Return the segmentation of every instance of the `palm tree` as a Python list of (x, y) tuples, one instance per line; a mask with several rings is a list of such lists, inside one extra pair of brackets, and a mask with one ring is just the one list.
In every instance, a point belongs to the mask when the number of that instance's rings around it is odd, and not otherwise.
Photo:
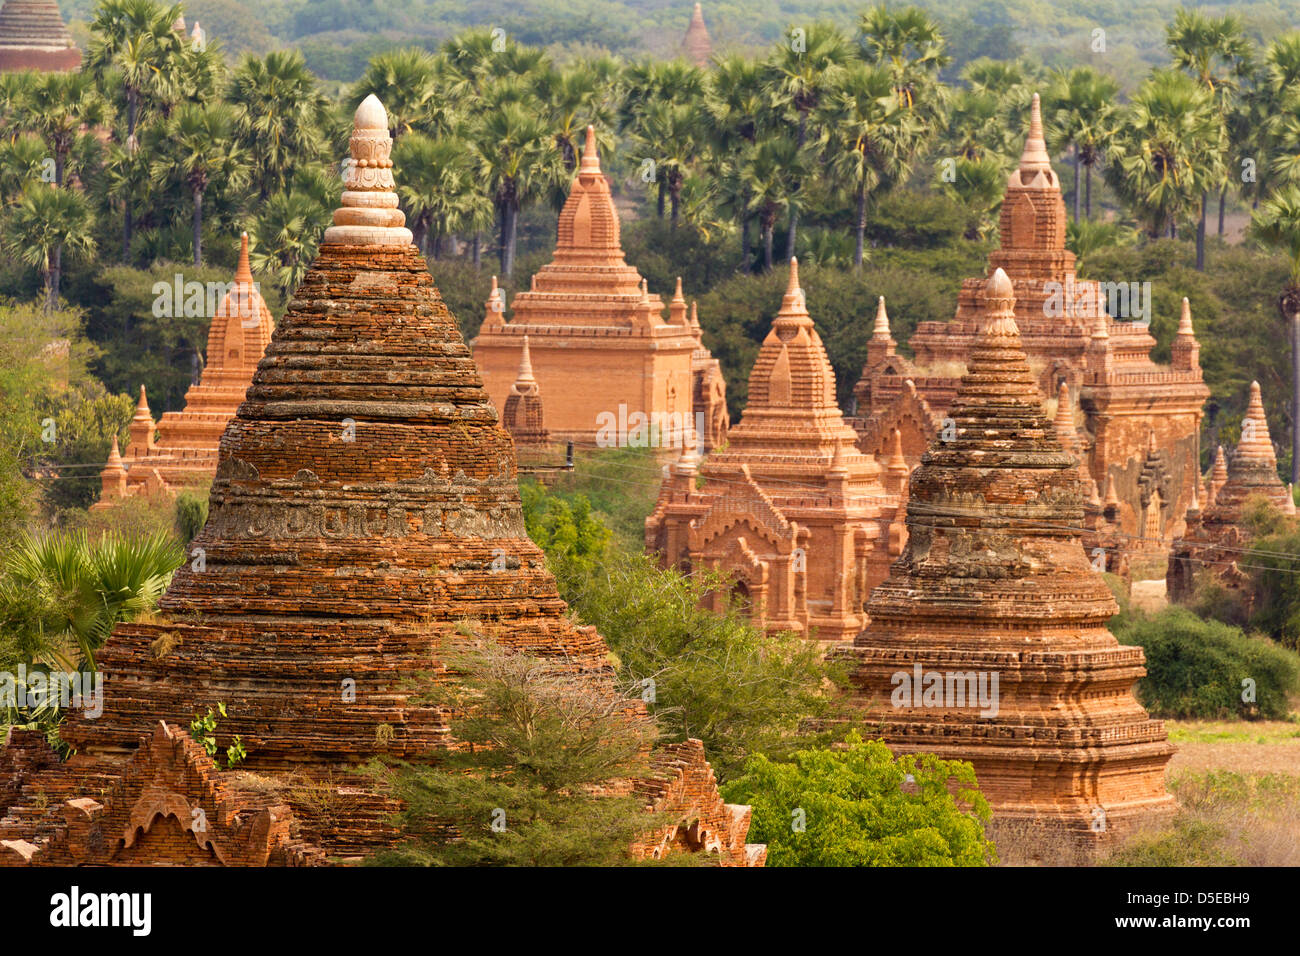
[(227, 190), (242, 188), (248, 182), (248, 157), (235, 139), (236, 111), (225, 103), (218, 102), (205, 106), (182, 104), (160, 130), (163, 141), (155, 144), (163, 160), (154, 168), (155, 181), (164, 182), (176, 176), (182, 179), (189, 191), (193, 206), (192, 220), (193, 262), (196, 267), (202, 264), (202, 223), (204, 195), (214, 180)]
[(319, 89), (301, 54), (295, 51), (272, 51), (263, 59), (247, 55), (232, 76), (227, 98), (236, 109), (236, 133), (239, 144), (253, 160), (252, 183), (263, 202), (274, 192), (285, 189), (300, 165), (327, 161), (324, 131), (327, 127), (331, 102)]
[(416, 245), (427, 254), (438, 257), (442, 237), (448, 233), (450, 223), (455, 221), (466, 204), (466, 198), (476, 192), (473, 148), (466, 142), (454, 137), (432, 138), (419, 133), (411, 133), (394, 149), (394, 163), (400, 170), (398, 194), (409, 217)]
[(789, 204), (789, 192), (786, 183), (791, 173), (802, 175), (804, 154), (795, 140), (787, 136), (774, 135), (765, 138), (756, 146), (749, 149), (740, 166), (743, 184), (759, 222), (764, 252), (764, 271), (770, 272), (773, 266), (773, 237), (776, 218)]
[(827, 102), (822, 126), (829, 132), (830, 170), (839, 177), (852, 183), (856, 212), (854, 266), (862, 267), (869, 192), (881, 184), (891, 184), (906, 178), (922, 132), (914, 114), (900, 105), (889, 72), (881, 67), (859, 63), (849, 68), (840, 87)]
[(33, 135), (20, 135), (9, 141), (0, 142), (0, 204), (21, 193), (28, 184), (40, 180), (47, 169), (46, 161), (49, 157), (49, 151), (39, 138)]
[(568, 67), (548, 69), (539, 75), (535, 89), (536, 95), (547, 108), (554, 130), (555, 145), (561, 154), (564, 169), (570, 178), (577, 169), (579, 157), (579, 141), (588, 125), (593, 125), (602, 130), (609, 130), (613, 121), (613, 111), (608, 101), (606, 92), (608, 88), (601, 83), (600, 74), (587, 63), (579, 62)]
[(734, 54), (717, 60), (715, 68), (709, 76), (704, 101), (709, 120), (705, 131), (710, 139), (709, 157), (714, 180), (719, 186), (719, 202), (740, 224), (741, 248), (740, 269), (747, 272), (750, 258), (750, 226), (753, 214), (738, 161), (740, 154), (751, 148), (771, 125), (773, 118), (765, 88), (765, 71), (763, 65), (745, 56)]
[(1184, 74), (1168, 70), (1155, 70), (1139, 89), (1123, 114), (1112, 142), (1107, 178), (1114, 189), (1146, 223), (1150, 236), (1176, 235), (1177, 218), (1198, 200), (1209, 183), (1219, 181), (1225, 131), (1208, 90)]
[[(809, 120), (824, 97), (832, 94), (840, 80), (852, 53), (848, 40), (832, 23), (815, 22), (807, 28), (801, 44), (796, 44), (788, 38), (776, 47), (771, 65), (772, 75), (770, 83), (773, 104), (778, 108), (793, 110), (797, 119), (797, 146), (802, 150), (809, 141)], [(788, 200), (789, 220), (785, 260), (793, 259), (796, 246), (801, 180), (793, 179), (790, 183), (790, 195)]]
[[(23, 537), (8, 551), (0, 582), (0, 610), (10, 627), (21, 633), (20, 642), (31, 665), (95, 670), (95, 652), (105, 643), (116, 623), (131, 620), (153, 609), (184, 558), (180, 545), (170, 535), (156, 534), (147, 538), (127, 538), (113, 533), (92, 544), (84, 532), (39, 538)], [(12, 615), (18, 607), (26, 613)]]
[(1252, 232), (1265, 243), (1283, 250), (1287, 256), (1289, 264), (1288, 280), (1278, 299), (1278, 309), (1291, 329), (1293, 387), (1292, 406), (1292, 483), (1300, 483), (1300, 185), (1292, 183), (1279, 190), (1272, 196), (1264, 200), (1252, 218)]
[(366, 71), (349, 92), (348, 100), (353, 110), (369, 95), (374, 94), (383, 102), (390, 122), (390, 132), (395, 142), (405, 133), (417, 128), (426, 129), (430, 110), (445, 106), (435, 82), (440, 67), (433, 56), (423, 49), (413, 47), (378, 54), (371, 59)]
[(105, 104), (98, 94), (93, 77), (85, 72), (43, 74), (33, 83), (27, 95), (27, 107), (22, 127), (41, 136), (54, 158), (54, 183), (60, 187), (64, 185), (67, 161), (83, 129), (101, 123), (106, 113)]
[(675, 229), (679, 221), (681, 196), (688, 169), (697, 155), (701, 144), (698, 109), (693, 105), (660, 101), (650, 104), (640, 117), (632, 137), (640, 155), (654, 160), (657, 181), (669, 203), (671, 227)]
[[(1177, 67), (1195, 78), (1196, 82), (1210, 93), (1221, 125), (1226, 126), (1239, 82), (1250, 70), (1251, 44), (1244, 34), (1240, 21), (1231, 13), (1215, 18), (1180, 7), (1166, 32), (1166, 42)], [(1201, 196), (1201, 206), (1197, 230), (1197, 270), (1204, 270), (1204, 246), (1209, 185), (1218, 186), (1221, 209), (1226, 196), (1227, 166), (1219, 161), (1215, 166), (1216, 177), (1205, 176)], [(1227, 145), (1226, 134), (1221, 143), (1224, 151)]]
[(943, 87), (937, 81), (939, 71), (952, 60), (944, 52), (945, 41), (936, 22), (930, 19), (924, 11), (912, 6), (893, 13), (883, 4), (862, 14), (860, 25), (860, 45), (865, 61), (888, 67), (901, 107), (919, 110), (935, 119), (943, 112)]
[(1073, 220), (1080, 222), (1080, 166), (1084, 172), (1084, 214), (1091, 220), (1091, 183), (1093, 170), (1102, 160), (1106, 143), (1112, 135), (1119, 87), (1116, 81), (1090, 67), (1079, 67), (1057, 74), (1045, 94), (1043, 106), (1048, 136), (1059, 144), (1068, 144), (1073, 154), (1074, 178)]
[(499, 251), (502, 276), (512, 276), (516, 255), (519, 211), (544, 187), (555, 178), (556, 168), (551, 132), (543, 120), (537, 107), (512, 102), (483, 114), (474, 132), (480, 175), (493, 198), (500, 230)]
[(960, 157), (954, 162), (952, 179), (941, 177), (941, 188), (944, 193), (967, 209), (968, 217), (965, 238), (972, 240), (981, 240), (987, 237), (994, 227), (1005, 189), (1006, 173), (1002, 163), (997, 158), (987, 157), (976, 160)]
[(331, 218), (331, 209), (312, 196), (308, 190), (292, 187), (284, 191), (276, 192), (261, 206), (250, 228), (250, 265), (254, 272), (271, 275), (278, 288), (287, 296), (299, 286), (315, 256), (323, 233)]
[(85, 198), (79, 191), (59, 188), (37, 181), (26, 188), (18, 202), (9, 209), (4, 230), (0, 237), (6, 252), (26, 264), (40, 269), (45, 293), (45, 307), (48, 312), (59, 309), (59, 294), (63, 252), (90, 255), (95, 249), (93, 214)]
[[(657, 120), (662, 121), (664, 106), (679, 106), (701, 111), (705, 89), (705, 74), (698, 68), (680, 61), (658, 62), (652, 61), (628, 66), (621, 77), (624, 93), (620, 114), (621, 130), (634, 141), (641, 144), (654, 143), (654, 134), (645, 128), (652, 111), (658, 110)], [(666, 177), (659, 176), (656, 168), (657, 200), (657, 216), (661, 219), (665, 217), (668, 186)], [(640, 158), (653, 159), (653, 154)]]

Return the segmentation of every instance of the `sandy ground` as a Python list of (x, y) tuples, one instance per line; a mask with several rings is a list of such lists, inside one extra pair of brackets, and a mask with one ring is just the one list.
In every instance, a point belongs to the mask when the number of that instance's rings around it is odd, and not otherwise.
[(1277, 721), (1250, 722), (1166, 721), (1177, 750), (1169, 765), (1169, 773), (1184, 771), (1226, 770), (1241, 773), (1279, 773), (1300, 776), (1300, 724)]

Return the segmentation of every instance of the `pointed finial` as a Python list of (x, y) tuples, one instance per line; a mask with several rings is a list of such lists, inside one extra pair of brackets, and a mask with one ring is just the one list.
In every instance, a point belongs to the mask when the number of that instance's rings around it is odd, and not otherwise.
[(984, 309), (988, 320), (986, 325), (981, 329), (981, 335), (1018, 335), (1019, 331), (1014, 319), (1015, 296), (1013, 284), (1003, 269), (998, 267), (986, 282), (984, 292)]
[(792, 293), (800, 290), (797, 257), (791, 257), (790, 262), (789, 282), (788, 284), (787, 293)]
[(1189, 301), (1186, 296), (1182, 299), (1180, 320), (1177, 334), (1181, 336), (1189, 336), (1194, 335)]
[(390, 156), (392, 145), (386, 109), (373, 93), (363, 100), (354, 113), (354, 129), (349, 142), (351, 160), (346, 169), (340, 207), (333, 214), (333, 225), (326, 229), (323, 243), (327, 245), (411, 245), (411, 231), (405, 228), (405, 215), (399, 209)]
[(1104, 310), (1096, 316), (1091, 337), (1094, 340), (1102, 340), (1109, 339), (1107, 317)]
[(142, 413), (149, 416), (150, 411), (147, 399), (145, 385), (141, 383), (139, 397), (135, 414), (139, 415)]
[(1054, 428), (1059, 442), (1068, 451), (1073, 452), (1077, 451), (1077, 432), (1075, 428), (1068, 383), (1062, 380), (1059, 387), (1057, 409), (1054, 424)]
[(1199, 480), (1194, 478), (1191, 482), (1191, 501), (1189, 505), (1188, 514), (1199, 513), (1200, 509), (1198, 490)]
[(681, 276), (677, 276), (675, 290), (672, 301), (675, 303), (680, 302), (684, 304), (685, 300), (683, 295), (682, 280)]
[(586, 129), (585, 141), (580, 166), (580, 173), (601, 174), (594, 125), (588, 125)]
[(891, 454), (886, 473), (888, 478), (892, 480), (893, 486), (890, 490), (901, 491), (901, 486), (910, 474), (903, 452), (901, 434), (901, 429), (893, 428), (891, 438)]
[[(1030, 116), (1030, 128), (1020, 163), (1020, 171), (1032, 173), (1051, 170), (1050, 156), (1047, 151), (1044, 137), (1039, 94), (1035, 93), (1032, 98)], [(1026, 181), (1026, 177), (1022, 176), (1022, 182)]]
[(1108, 473), (1104, 506), (1108, 509), (1113, 507), (1118, 508), (1119, 504), (1119, 500), (1115, 490), (1114, 475)]
[(692, 299), (690, 306), (690, 323), (693, 328), (699, 328), (700, 324), (698, 320), (697, 309), (697, 301)]
[(107, 462), (108, 469), (116, 470), (124, 470), (119, 445), (118, 438), (116, 434), (113, 434), (110, 452)]
[(878, 305), (873, 330), (873, 338), (878, 337), (886, 339), (891, 337), (891, 333), (887, 311), (885, 298), (883, 295), (878, 297)]
[(1241, 438), (1238, 444), (1234, 464), (1238, 461), (1274, 461), (1275, 457), (1262, 400), (1261, 390), (1257, 381), (1252, 381), (1251, 386), (1249, 404), (1243, 420)]
[(248, 235), (245, 230), (241, 235), (241, 245), (235, 277), (235, 283), (252, 285), (253, 279), (249, 259), (249, 240)]
[(518, 384), (536, 384), (536, 380), (533, 371), (530, 352), (529, 338), (526, 334), (523, 338), (520, 363), (516, 380)]

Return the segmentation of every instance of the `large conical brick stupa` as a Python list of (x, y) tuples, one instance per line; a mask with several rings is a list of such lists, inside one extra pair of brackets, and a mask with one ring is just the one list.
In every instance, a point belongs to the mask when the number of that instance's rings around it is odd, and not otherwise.
[(984, 288), (984, 321), (951, 412), (956, 434), (934, 444), (911, 477), (907, 516), (908, 542), (886, 581), (874, 590), (866, 607), (871, 622), (844, 654), (854, 671), (855, 699), (894, 750), (971, 761), (996, 822), (1043, 824), (1085, 847), (1173, 809), (1164, 787), (1164, 769), (1173, 751), (1161, 721), (1150, 719), (1133, 695), (1134, 683), (1145, 674), (1143, 649), (1119, 645), (1106, 626), (1117, 604), (1080, 543), (1083, 501), (1076, 461), (1057, 443), (1022, 345), (1014, 316), (1013, 284), (999, 268)]
[[(347, 769), (376, 758), (424, 761), (453, 743), (446, 710), (420, 699), (431, 673), (450, 680), (439, 656), (467, 630), (589, 678), (594, 694), (611, 693), (613, 675), (605, 642), (595, 630), (574, 625), (537, 548), (525, 534), (512, 442), (500, 425), (472, 359), (396, 207), (387, 114), (373, 95), (358, 107), (342, 206), (266, 350), (244, 402), (223, 436), (207, 522), (161, 603), (158, 621), (117, 627), (98, 657), (106, 689), (100, 718), (70, 717), (63, 735), (78, 751), (70, 762), (54, 766), (22, 735), (0, 754), (0, 781), (28, 773), (19, 788), (0, 792), (0, 863), (306, 863), (355, 858), (399, 840), (389, 820), (396, 804)], [(665, 822), (636, 848), (647, 855), (697, 847), (715, 851), (726, 866), (762, 863), (763, 849), (744, 845), (749, 809), (724, 805), (697, 740), (658, 753), (654, 778), (635, 785)], [(243, 737), (246, 773), (219, 772), (182, 730), (195, 714), (227, 704), (219, 732)], [(191, 824), (195, 806), (203, 810), (204, 828)]]
[(56, 0), (5, 0), (0, 10), (0, 72), (32, 69), (51, 72), (77, 70), (81, 63), (81, 55), (65, 25)]

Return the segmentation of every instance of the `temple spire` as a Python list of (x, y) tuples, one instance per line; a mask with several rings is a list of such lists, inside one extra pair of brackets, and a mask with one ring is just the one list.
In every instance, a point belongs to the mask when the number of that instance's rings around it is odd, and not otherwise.
[(1057, 438), (1063, 448), (1074, 454), (1078, 453), (1078, 437), (1074, 422), (1073, 410), (1071, 405), (1069, 387), (1063, 379), (1058, 390), (1058, 400), (1054, 426)]
[(588, 125), (586, 129), (585, 140), (580, 167), (580, 173), (600, 174), (601, 170), (596, 142), (596, 138), (593, 125)]
[(518, 390), (520, 386), (537, 385), (532, 366), (529, 342), (529, 337), (525, 335), (522, 343), (520, 363), (515, 384)]
[[(1042, 120), (1039, 94), (1035, 93), (1031, 101), (1030, 123), (1029, 132), (1019, 166), (1022, 173), (1051, 172), (1050, 156), (1046, 148)], [(1021, 175), (1022, 182), (1028, 183), (1028, 177)]]
[(1262, 403), (1261, 389), (1257, 381), (1252, 381), (1251, 386), (1249, 404), (1243, 421), (1241, 438), (1238, 444), (1234, 464), (1240, 461), (1266, 461), (1275, 462), (1275, 456)]
[(405, 227), (405, 215), (399, 210), (390, 156), (393, 143), (390, 135), (388, 116), (381, 102), (373, 93), (363, 100), (354, 113), (354, 129), (350, 139), (350, 163), (345, 174), (341, 205), (334, 213), (332, 226), (326, 229), (322, 244), (355, 246), (378, 245), (411, 245), (413, 233)]
[(885, 297), (883, 295), (878, 297), (878, 305), (873, 330), (873, 337), (879, 337), (883, 339), (888, 339), (892, 337), (891, 332), (888, 314), (887, 314)]
[(245, 230), (241, 235), (241, 245), (237, 267), (234, 279), (237, 284), (252, 285), (254, 280), (251, 272), (249, 256), (249, 241), (248, 234)]

